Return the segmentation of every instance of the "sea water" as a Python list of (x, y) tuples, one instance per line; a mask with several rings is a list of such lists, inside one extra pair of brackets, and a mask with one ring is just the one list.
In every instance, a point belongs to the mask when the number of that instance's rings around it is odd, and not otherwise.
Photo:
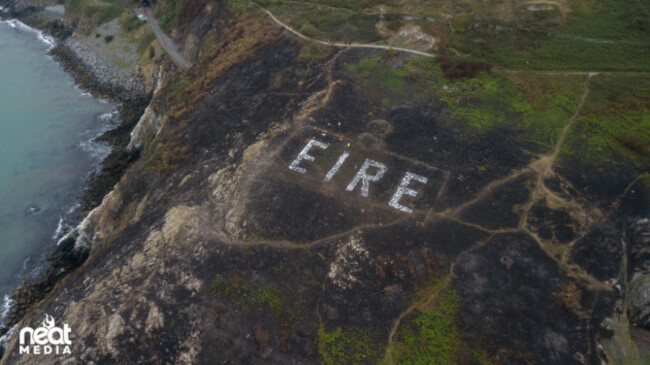
[(108, 146), (92, 141), (95, 137), (118, 122), (117, 105), (93, 98), (76, 87), (72, 79), (47, 53), (55, 44), (52, 39), (17, 21), (0, 21), (0, 323), (10, 304), (9, 296), (23, 278), (37, 276), (57, 240), (69, 227), (69, 219), (79, 207), (77, 200), (83, 191), (83, 185), (89, 174), (110, 151)]

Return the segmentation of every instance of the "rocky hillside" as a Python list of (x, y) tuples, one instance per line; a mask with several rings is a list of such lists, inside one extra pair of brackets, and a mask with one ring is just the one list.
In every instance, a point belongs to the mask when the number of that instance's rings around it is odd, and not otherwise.
[[(403, 364), (601, 364), (644, 363), (650, 343), (650, 128), (650, 82), (643, 70), (623, 73), (597, 68), (566, 72), (507, 68), (477, 59), (419, 56), (393, 50), (329, 46), (295, 36), (247, 1), (180, 1), (151, 1), (154, 15), (194, 66), (180, 71), (155, 47), (156, 64), (165, 76), (131, 135), (128, 150), (139, 155), (100, 205), (58, 246), (62, 262), (88, 258), (63, 267), (68, 272), (43, 299), (30, 307), (15, 328), (1, 364), (64, 363)], [(46, 313), (72, 328), (72, 355), (20, 355), (16, 330), (41, 324)], [(346, 1), (328, 1), (327, 6), (346, 6)]]

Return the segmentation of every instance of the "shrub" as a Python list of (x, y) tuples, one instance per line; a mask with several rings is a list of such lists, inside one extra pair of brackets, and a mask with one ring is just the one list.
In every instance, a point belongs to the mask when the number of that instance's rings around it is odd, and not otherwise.
[(484, 62), (464, 61), (455, 61), (444, 55), (442, 55), (437, 59), (445, 77), (449, 79), (468, 78), (472, 78), (482, 71), (486, 71), (490, 72), (493, 67), (489, 64)]

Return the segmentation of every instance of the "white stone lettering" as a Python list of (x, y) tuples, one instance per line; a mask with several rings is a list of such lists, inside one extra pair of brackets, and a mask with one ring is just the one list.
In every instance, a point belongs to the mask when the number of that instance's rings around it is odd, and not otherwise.
[(408, 187), (411, 181), (414, 180), (423, 184), (426, 184), (428, 180), (426, 177), (407, 172), (389, 203), (390, 206), (401, 211), (405, 213), (412, 213), (413, 210), (399, 203), (400, 199), (405, 195), (413, 197), (417, 196), (417, 191), (413, 190)]
[[(363, 165), (349, 184), (346, 189), (349, 192), (353, 191), (359, 182), (362, 181), (361, 194), (364, 198), (369, 196), (369, 182), (375, 182), (382, 178), (388, 168), (382, 163), (373, 160), (367, 159), (366, 160)], [(367, 171), (369, 167), (374, 167), (378, 169), (377, 173), (374, 175), (368, 175)]]
[(320, 148), (324, 150), (330, 145), (323, 142), (318, 141), (315, 139), (311, 139), (299, 154), (295, 160), (290, 164), (289, 168), (302, 174), (306, 173), (307, 170), (304, 168), (299, 166), (302, 161), (305, 160), (310, 161), (314, 161), (316, 158), (308, 154), (312, 147), (315, 146)]
[(325, 179), (323, 180), (326, 182), (330, 181), (339, 170), (348, 157), (349, 157), (350, 153), (346, 151), (339, 158), (336, 163), (330, 170), (326, 175)]

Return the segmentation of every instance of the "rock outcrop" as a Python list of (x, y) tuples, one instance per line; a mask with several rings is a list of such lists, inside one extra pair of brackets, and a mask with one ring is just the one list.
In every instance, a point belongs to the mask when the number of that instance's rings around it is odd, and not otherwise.
[(650, 219), (644, 218), (635, 221), (630, 227), (628, 273), (627, 304), (628, 317), (633, 325), (644, 329), (650, 331)]

